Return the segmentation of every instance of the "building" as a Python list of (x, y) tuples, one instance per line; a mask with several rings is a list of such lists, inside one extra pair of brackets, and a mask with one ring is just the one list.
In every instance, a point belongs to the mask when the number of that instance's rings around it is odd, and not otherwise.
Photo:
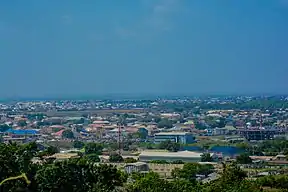
[(125, 172), (129, 174), (133, 173), (134, 172), (145, 172), (149, 171), (149, 167), (147, 163), (141, 162), (137, 162), (135, 163), (130, 163), (125, 165), (124, 168)]
[(162, 132), (160, 133), (156, 133), (154, 137), (154, 142), (156, 143), (160, 143), (167, 140), (170, 140), (176, 143), (185, 144), (189, 144), (195, 142), (195, 139), (191, 132)]
[[(203, 153), (187, 151), (173, 152), (165, 152), (147, 151), (143, 151), (139, 156), (139, 161), (146, 162), (147, 162), (155, 160), (164, 160), (170, 162), (177, 161), (175, 160), (180, 160), (184, 162), (199, 162), (201, 161), (201, 157), (203, 154)], [(213, 153), (211, 153), (212, 158), (216, 158), (216, 155)]]
[(282, 135), (285, 134), (286, 130), (282, 129), (272, 128), (240, 128), (242, 129), (238, 129), (239, 135), (246, 138), (246, 139), (250, 141), (251, 140), (270, 140), (274, 139), (274, 137), (278, 135)]
[(20, 138), (24, 137), (26, 138), (28, 137), (33, 138), (31, 137), (35, 138), (40, 136), (39, 131), (37, 130), (18, 130), (10, 129), (5, 132), (3, 133), (6, 135), (10, 136), (12, 138)]
[(213, 135), (217, 135), (215, 136), (220, 135), (227, 135), (229, 132), (230, 131), (226, 128), (218, 128), (216, 127), (213, 131)]

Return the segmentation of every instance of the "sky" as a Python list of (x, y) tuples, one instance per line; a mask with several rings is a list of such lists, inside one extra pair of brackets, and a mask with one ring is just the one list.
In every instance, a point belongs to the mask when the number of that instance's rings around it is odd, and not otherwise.
[(24, 0), (8, 0), (0, 2), (0, 65), (1, 69), (0, 82), (0, 98), (37, 97), (54, 97), (83, 96), (123, 94), (129, 95), (206, 94), (251, 94), (268, 93), (275, 94), (288, 93), (288, 0), (149, 0)]

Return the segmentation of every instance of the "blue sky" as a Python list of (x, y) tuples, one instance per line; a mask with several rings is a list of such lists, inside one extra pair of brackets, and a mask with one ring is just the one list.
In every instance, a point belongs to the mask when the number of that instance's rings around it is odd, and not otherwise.
[(51, 97), (115, 94), (123, 93), (136, 95), (147, 94), (157, 94), (161, 95), (170, 94), (224, 94), (287, 93), (288, 83), (288, 0), (172, 0), (81, 0), (9, 0), (0, 2), (0, 63), (1, 67), (0, 84), (0, 97)]

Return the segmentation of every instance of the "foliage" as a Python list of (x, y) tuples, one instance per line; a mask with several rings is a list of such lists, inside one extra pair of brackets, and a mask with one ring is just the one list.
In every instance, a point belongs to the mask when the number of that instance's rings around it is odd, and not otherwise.
[(63, 130), (62, 136), (63, 138), (72, 139), (74, 138), (74, 135), (72, 131), (70, 130), (65, 130), (64, 132)]
[(118, 163), (125, 161), (124, 160), (122, 156), (117, 153), (112, 153), (114, 154), (110, 154), (109, 158), (109, 162)]
[(165, 160), (153, 160), (148, 163), (161, 164), (168, 164), (170, 163)]
[(144, 176), (138, 175), (137, 174), (136, 181), (132, 184), (128, 186), (128, 191), (131, 192), (139, 192), (137, 191), (146, 192), (152, 192), (150, 191), (156, 192), (171, 191), (170, 187), (169, 182), (165, 180), (160, 178), (158, 174), (151, 172), (150, 172)]
[(124, 163), (133, 163), (137, 162), (137, 160), (133, 158), (129, 157), (124, 159)]
[(25, 189), (29, 188), (30, 191), (49, 191), (53, 192), (60, 191), (94, 191), (98, 188), (108, 191), (113, 191), (118, 186), (122, 186), (122, 185), (126, 178), (113, 166), (103, 165), (97, 166), (87, 158), (73, 159), (65, 161), (47, 164), (33, 164), (31, 160), (38, 152), (36, 143), (31, 143), (23, 145), (19, 145), (12, 143), (10, 144), (0, 144), (0, 181), (7, 179), (15, 178), (19, 175), (24, 175), (21, 173), (25, 173), (27, 180), (31, 181), (28, 186), (24, 179), (21, 179), (5, 182), (2, 187), (2, 191), (9, 191), (13, 192), (20, 188)]
[(201, 162), (212, 162), (213, 161), (213, 157), (209, 154), (211, 153), (203, 153), (201, 156)]
[(196, 176), (197, 174), (206, 175), (206, 176), (213, 172), (213, 166), (207, 165), (201, 165), (197, 163), (185, 163), (182, 169), (178, 168), (176, 168), (173, 170), (172, 171), (172, 177), (178, 179), (183, 179), (187, 180), (191, 182), (195, 182), (196, 180)]
[(4, 132), (10, 129), (11, 127), (6, 124), (1, 124), (0, 127), (0, 132)]
[(243, 181), (247, 175), (245, 171), (241, 170), (239, 166), (236, 165), (238, 164), (233, 163), (229, 165), (227, 165), (223, 164), (223, 173), (221, 179), (224, 183), (232, 183), (236, 181)]
[(185, 163), (181, 160), (176, 160), (171, 163), (172, 164), (183, 164)]
[(173, 126), (173, 121), (170, 120), (166, 118), (161, 119), (157, 124), (157, 127), (160, 128), (172, 128)]
[[(92, 191), (96, 186), (106, 190), (114, 190), (116, 186), (121, 186), (123, 182), (121, 175), (118, 170), (114, 167), (106, 165), (95, 166), (94, 163), (90, 163), (84, 159), (72, 159), (72, 160), (60, 162), (50, 165), (48, 165), (39, 170), (38, 171), (35, 177), (38, 184), (38, 191), (49, 191), (53, 192), (60, 191)], [(48, 175), (52, 175), (48, 177)]]
[(104, 146), (98, 143), (87, 143), (85, 146), (85, 154), (96, 154), (101, 155), (102, 153), (103, 147)]
[(39, 152), (37, 156), (39, 157), (50, 156), (56, 154), (54, 153), (59, 153), (59, 149), (58, 148), (53, 146), (49, 146), (48, 148), (43, 151)]
[(149, 173), (145, 175), (139, 174), (135, 174), (133, 177), (134, 181), (135, 180), (132, 184), (128, 185), (128, 187), (127, 191), (130, 192), (164, 192), (162, 191), (168, 192), (172, 192), (179, 191), (183, 192), (200, 191), (196, 189), (198, 186), (186, 180), (181, 180), (175, 179), (177, 180), (170, 181), (163, 179), (160, 178), (159, 175), (153, 172), (149, 172)]
[(252, 163), (252, 159), (250, 157), (247, 153), (242, 153), (244, 154), (240, 154), (240, 155), (236, 157), (236, 162), (239, 164), (251, 164)]
[(17, 123), (17, 124), (19, 127), (23, 127), (27, 126), (27, 124), (26, 120), (19, 120)]
[(96, 154), (89, 154), (85, 156), (84, 156), (87, 160), (94, 163), (99, 162), (100, 162), (100, 159), (98, 155)]
[(167, 140), (162, 142), (161, 142), (158, 147), (161, 149), (165, 149), (169, 151), (175, 152), (179, 151), (180, 147), (180, 144), (178, 143), (172, 142), (171, 140)]
[(246, 176), (246, 172), (245, 172), (239, 168), (236, 164), (233, 163), (229, 165), (223, 164), (223, 172), (221, 177), (214, 182), (206, 186), (204, 191), (209, 192), (249, 192), (260, 191), (260, 190), (259, 186), (255, 183), (254, 182), (245, 180)]
[(27, 114), (27, 118), (30, 120), (36, 120), (40, 121), (44, 119), (45, 118), (45, 114), (41, 113), (36, 113), (32, 114)]
[[(14, 177), (23, 174), (21, 173), (26, 173), (26, 175), (30, 181), (32, 181), (37, 169), (37, 165), (31, 163), (31, 159), (37, 155), (38, 149), (36, 144), (35, 142), (23, 145), (19, 145), (14, 143), (4, 144), (5, 143), (0, 144), (0, 179), (1, 181), (5, 179), (10, 177)], [(17, 181), (9, 182), (5, 182), (2, 187), (3, 192), (4, 191), (15, 191), (17, 188), (22, 187), (26, 187), (27, 185), (24, 180), (15, 180)]]
[(76, 141), (73, 142), (73, 147), (79, 149), (83, 148), (85, 146), (84, 142), (76, 140)]
[(257, 179), (257, 183), (262, 186), (264, 187), (268, 187), (280, 189), (288, 189), (288, 176), (286, 175), (271, 175), (269, 176), (265, 176), (261, 178)]
[[(261, 187), (266, 187), (275, 188), (283, 191), (288, 189), (288, 175), (280, 175), (268, 176), (252, 181), (245, 179), (248, 175), (241, 168), (234, 163), (230, 164), (223, 164), (223, 172), (219, 178), (207, 184), (203, 184), (196, 181), (196, 174), (207, 175), (213, 171), (213, 167), (209, 165), (202, 165), (195, 163), (185, 163), (182, 169), (174, 169), (172, 175), (174, 179), (170, 180), (162, 179), (158, 174), (151, 172), (146, 174), (138, 173), (134, 173), (130, 176), (133, 182), (125, 184), (127, 179), (127, 174), (121, 172), (111, 165), (103, 164), (97, 166), (95, 163), (99, 160), (98, 154), (89, 153), (80, 158), (63, 161), (38, 164), (32, 163), (31, 159), (40, 153), (35, 143), (20, 145), (13, 143), (7, 144), (0, 144), (0, 182), (7, 180), (2, 186), (2, 191), (14, 192), (19, 189), (32, 191), (43, 192), (47, 191), (54, 192), (63, 191), (72, 192), (85, 191), (85, 192), (114, 191), (120, 189), (127, 192), (172, 192), (177, 191), (190, 192), (194, 191), (203, 192), (252, 192), (261, 191)], [(124, 159), (115, 153), (110, 159), (114, 158), (115, 162), (119, 162), (119, 159)], [(55, 153), (53, 148), (46, 148), (47, 153)], [(98, 144), (91, 144), (94, 146), (90, 146), (93, 150), (98, 147)], [(21, 180), (25, 174), (26, 178)]]
[(225, 118), (222, 118), (221, 116), (221, 118), (209, 116), (206, 116), (205, 121), (208, 125), (208, 126), (212, 128), (217, 128), (215, 127), (221, 128), (225, 127), (226, 123), (225, 122)]

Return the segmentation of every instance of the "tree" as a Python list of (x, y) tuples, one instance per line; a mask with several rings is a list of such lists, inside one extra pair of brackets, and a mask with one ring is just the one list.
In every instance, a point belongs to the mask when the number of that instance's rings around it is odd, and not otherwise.
[(159, 148), (161, 149), (165, 149), (169, 151), (175, 152), (179, 151), (180, 147), (180, 144), (178, 143), (173, 142), (170, 140), (166, 140), (164, 141), (159, 144)]
[(58, 148), (53, 146), (49, 146), (48, 148), (47, 146), (47, 149), (38, 153), (38, 157), (42, 157), (41, 158), (45, 156), (49, 156), (53, 155), (57, 153), (59, 153), (59, 149)]
[(95, 154), (100, 155), (102, 154), (103, 146), (101, 144), (95, 143), (87, 143), (85, 146), (85, 154)]
[(98, 155), (96, 154), (88, 154), (90, 155), (86, 155), (85, 158), (89, 161), (95, 163), (96, 162), (100, 162), (100, 159)]
[(11, 127), (6, 124), (1, 124), (0, 127), (0, 132), (4, 132), (10, 129)]
[(181, 160), (176, 160), (171, 163), (172, 164), (183, 164), (185, 163)]
[(124, 161), (123, 157), (117, 153), (113, 153), (115, 154), (111, 154), (109, 157), (109, 162), (115, 163), (119, 163)]
[(178, 168), (176, 168), (173, 170), (172, 171), (172, 177), (176, 179), (185, 179), (191, 182), (195, 183), (196, 181), (196, 174), (199, 174), (208, 175), (213, 172), (213, 166), (207, 165), (201, 165), (197, 163), (185, 163), (182, 169)]
[(157, 192), (173, 192), (178, 191), (185, 192), (198, 191), (202, 191), (199, 185), (195, 185), (195, 183), (192, 183), (186, 180), (178, 180), (178, 179), (170, 181), (163, 179), (162, 180), (158, 174), (153, 172), (150, 172), (146, 174), (145, 175), (137, 173), (135, 173), (131, 178), (135, 181), (129, 185), (127, 191), (130, 192), (152, 192), (150, 191)]
[(17, 123), (17, 124), (19, 127), (23, 127), (27, 126), (27, 124), (26, 120), (19, 120)]
[(161, 119), (157, 124), (157, 127), (160, 128), (172, 128), (173, 126), (173, 122), (170, 120), (166, 118)]
[[(37, 155), (38, 151), (37, 145), (35, 142), (23, 145), (19, 145), (15, 143), (4, 144), (4, 143), (0, 144), (0, 181), (1, 181), (10, 177), (14, 177), (23, 174), (21, 173), (26, 173), (26, 175), (30, 181), (34, 181), (34, 177), (38, 169), (38, 165), (32, 163), (31, 159)], [(16, 180), (18, 181), (10, 182), (5, 182), (2, 187), (2, 191), (16, 191), (16, 189), (20, 187), (23, 188), (27, 187), (27, 183), (23, 180)]]
[(244, 154), (240, 154), (240, 155), (236, 157), (236, 162), (239, 164), (251, 164), (252, 163), (252, 159), (250, 157), (247, 153), (242, 153)]
[(73, 142), (73, 147), (79, 149), (83, 148), (85, 146), (84, 142), (76, 140), (76, 141)]
[(201, 162), (212, 162), (213, 161), (213, 157), (209, 154), (211, 153), (203, 153), (201, 156)]
[(84, 118), (79, 118), (81, 119), (74, 120), (74, 122), (72, 123), (77, 124), (84, 124), (85, 120)]
[(124, 163), (133, 163), (137, 162), (137, 160), (133, 158), (129, 157), (124, 159)]
[(161, 164), (169, 164), (169, 162), (165, 160), (153, 160), (148, 163)]
[(151, 172), (149, 172), (149, 173), (145, 175), (141, 175), (137, 174), (135, 178), (134, 176), (135, 181), (131, 184), (128, 187), (128, 191), (131, 192), (136, 192), (140, 191), (143, 192), (149, 192), (153, 191), (154, 192), (161, 192), (165, 191), (172, 192), (171, 190), (171, 186), (167, 180), (161, 179), (159, 175), (155, 173)]
[(210, 192), (230, 192), (234, 191), (241, 192), (249, 192), (260, 191), (260, 189), (257, 184), (250, 181), (245, 180), (246, 176), (247, 176), (245, 171), (242, 170), (234, 163), (228, 165), (224, 164), (223, 165), (223, 171), (220, 178), (218, 179), (214, 182), (205, 187), (205, 191)]
[(65, 130), (64, 132), (63, 130), (62, 136), (63, 138), (72, 139), (74, 138), (74, 135), (72, 131), (70, 130)]
[(268, 175), (270, 176), (265, 176), (261, 178), (257, 179), (257, 183), (264, 187), (269, 187), (279, 189), (288, 189), (288, 176), (286, 175)]
[(97, 188), (103, 191), (112, 191), (118, 186), (122, 186), (124, 181), (122, 180), (123, 178), (120, 173), (115, 167), (107, 165), (101, 165), (97, 166), (84, 159), (72, 159), (70, 160), (56, 163), (52, 165), (48, 165), (37, 171), (35, 178), (38, 184), (38, 191), (48, 191), (52, 192), (65, 191), (73, 192), (80, 191), (95, 191)]
[(233, 163), (229, 165), (223, 164), (223, 171), (221, 179), (223, 181), (226, 183), (232, 183), (236, 181), (243, 181), (247, 176), (246, 172), (240, 169), (240, 167), (236, 165), (238, 164)]

